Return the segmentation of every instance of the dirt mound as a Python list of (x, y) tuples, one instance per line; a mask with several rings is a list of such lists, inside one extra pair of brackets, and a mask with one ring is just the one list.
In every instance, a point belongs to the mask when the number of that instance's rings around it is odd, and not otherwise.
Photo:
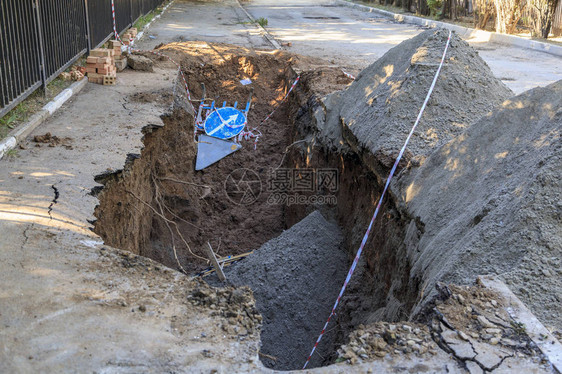
[(38, 147), (42, 144), (48, 144), (49, 147), (62, 146), (68, 149), (72, 149), (72, 144), (73, 138), (67, 137), (61, 138), (57, 136), (53, 136), (49, 131), (43, 135), (37, 135), (33, 137), (33, 142), (37, 143), (36, 146)]
[[(341, 181), (338, 203), (338, 215), (346, 237), (346, 246), (351, 255), (356, 252), (370, 219), (388, 173), (416, 118), (430, 86), (444, 50), (448, 34), (445, 30), (430, 30), (400, 44), (359, 74), (356, 80), (347, 88), (318, 100), (311, 101), (317, 94), (316, 76), (305, 73), (302, 85), (307, 91), (297, 93), (296, 107), (307, 108), (308, 113), (299, 117), (299, 109), (295, 109), (295, 137), (309, 139), (314, 148), (295, 151), (291, 158), (296, 168), (316, 165), (339, 168)], [(420, 294), (426, 291), (423, 275), (411, 273), (410, 252), (424, 230), (422, 222), (401, 206), (401, 192), (391, 187), (391, 195), (386, 199), (384, 209), (366, 246), (364, 263), (360, 264), (356, 278), (351, 282), (348, 296), (342, 305), (349, 310), (349, 318), (340, 314), (341, 324), (349, 324), (349, 331), (364, 321), (397, 320), (408, 317)], [(494, 77), (485, 63), (470, 46), (453, 34), (447, 57), (431, 99), (420, 124), (406, 151), (400, 168), (418, 166), (440, 145), (459, 135), (512, 93)], [(294, 207), (288, 215), (301, 216), (305, 209)]]
[[(365, 247), (364, 256), (343, 300), (338, 322), (344, 331), (352, 331), (361, 323), (416, 318), (433, 296), (435, 283), (439, 280), (464, 284), (472, 282), (478, 274), (501, 274), (514, 291), (526, 301), (547, 326), (558, 328), (562, 325), (556, 306), (560, 304), (560, 185), (560, 83), (531, 91), (501, 103), (511, 93), (492, 74), (475, 52), (457, 37), (453, 37), (447, 59), (429, 105), (408, 150)], [(308, 99), (315, 96), (314, 87), (304, 77), (302, 86), (311, 91), (297, 92), (292, 110), (297, 113), (307, 104), (308, 114), (294, 117), (296, 138), (309, 138), (313, 147), (296, 149), (289, 158), (295, 167), (320, 165), (339, 168), (341, 181), (338, 199), (337, 214), (346, 239), (346, 248), (352, 255), (356, 252), (389, 171), (418, 113), (445, 46), (447, 32), (430, 30), (398, 46), (360, 74), (357, 80), (346, 89), (311, 104)], [(296, 218), (302, 217), (305, 207), (291, 207), (286, 215)]]
[[(280, 370), (294, 370), (301, 369), (328, 316), (347, 273), (347, 256), (341, 247), (343, 238), (337, 224), (328, 221), (318, 212), (314, 212), (276, 238), (269, 241), (242, 261), (226, 269), (227, 279), (235, 285), (241, 286), (246, 285), (252, 289), (256, 300), (256, 306), (263, 318), (261, 353), (275, 357), (275, 360), (262, 356), (262, 360), (266, 366)], [(333, 346), (335, 334), (328, 332), (324, 337), (321, 345), (310, 365), (314, 367), (323, 363), (321, 358), (329, 359)]]
[[(338, 361), (345, 361), (352, 364), (368, 362), (376, 368), (398, 359), (404, 372), (408, 371), (409, 362), (419, 360), (427, 369), (423, 370), (419, 367), (408, 372), (467, 372), (471, 373), (496, 372), (554, 373), (552, 365), (526, 333), (525, 328), (522, 324), (514, 322), (508, 311), (513, 308), (512, 299), (506, 299), (500, 294), (485, 287), (480, 281), (474, 286), (439, 285), (440, 294), (430, 323), (420, 324), (403, 321), (399, 323), (378, 322), (365, 326), (361, 326), (350, 335), (349, 342), (338, 350)], [(384, 368), (375, 372), (388, 372), (393, 370)]]
[[(365, 155), (364, 160), (374, 171), (385, 173), (392, 165), (402, 145), (416, 118), (428, 91), (442, 56), (448, 35), (447, 30), (429, 30), (398, 45), (360, 73), (355, 82), (345, 90), (327, 99), (327, 122), (322, 129), (324, 139), (328, 138), (330, 144), (337, 144), (341, 132), (349, 145), (359, 154), (375, 155), (375, 159)], [(469, 45), (453, 33), (444, 65), (419, 127), (409, 144), (403, 159), (405, 165), (411, 160), (418, 164), (437, 147), (463, 132), (479, 118), (505, 99), (512, 96), (512, 92), (499, 80), (495, 78), (487, 65)]]
[(561, 198), (562, 156), (562, 142), (560, 136), (562, 125), (562, 80), (545, 88), (536, 88), (506, 101), (490, 115), (483, 118), (464, 133), (435, 151), (419, 169), (404, 176), (394, 187), (400, 191), (402, 207), (423, 223), (424, 230), (418, 241), (408, 244), (413, 275), (420, 274), (430, 283), (436, 278), (450, 282), (469, 282), (478, 274), (500, 274), (512, 288), (547, 325), (562, 328), (562, 317), (559, 312), (560, 298), (562, 291), (560, 260), (562, 252)]

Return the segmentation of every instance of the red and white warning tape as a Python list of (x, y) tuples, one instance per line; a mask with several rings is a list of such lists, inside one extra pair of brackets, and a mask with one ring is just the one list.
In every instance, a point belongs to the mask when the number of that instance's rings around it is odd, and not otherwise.
[(257, 143), (262, 134), (260, 130), (256, 128), (251, 129), (253, 130), (243, 131), (239, 134), (237, 139), (240, 143), (242, 139), (247, 140), (254, 139), (254, 150), (258, 149), (257, 148)]
[(392, 168), (381, 195), (377, 203), (375, 211), (370, 222), (367, 230), (363, 237), (358, 251), (335, 303), (327, 320), (308, 358), (303, 367), (304, 370), (310, 361), (316, 349), (322, 338), (331, 319), (335, 313), (335, 311), (355, 270), (360, 258), (365, 245), (368, 239), (375, 220), (377, 216), (384, 198), (395, 172), (409, 142), (416, 128), (420, 121), (436, 83), (445, 59), (450, 42), (452, 32), (450, 30), (441, 61), (420, 111), (414, 124), (408, 135)]
[(262, 134), (258, 127), (270, 119), (283, 102), (287, 99), (290, 94), (294, 89), (298, 83), (300, 79), (300, 74), (295, 80), (288, 91), (285, 95), (283, 99), (277, 103), (275, 107), (271, 113), (255, 127), (250, 130), (241, 132), (238, 137), (238, 141), (244, 140), (254, 139), (254, 150), (257, 149), (257, 143)]
[(347, 72), (342, 69), (342, 71), (344, 74), (345, 75), (349, 78), (353, 80), (357, 79), (354, 77), (356, 76), (354, 76), (351, 74)]

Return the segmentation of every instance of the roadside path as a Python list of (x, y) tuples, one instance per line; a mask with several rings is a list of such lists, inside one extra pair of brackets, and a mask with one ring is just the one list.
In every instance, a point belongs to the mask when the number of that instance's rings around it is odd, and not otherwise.
[[(173, 372), (206, 373), (227, 368), (238, 372), (259, 371), (254, 362), (257, 357), (257, 340), (249, 338), (241, 343), (236, 336), (224, 337), (216, 318), (194, 308), (187, 300), (187, 290), (194, 288), (184, 276), (145, 259), (139, 260), (102, 245), (101, 239), (90, 230), (97, 199), (89, 194), (92, 188), (98, 186), (93, 176), (122, 168), (128, 153), (141, 153), (141, 128), (149, 124), (163, 124), (159, 116), (167, 110), (166, 93), (171, 93), (176, 70), (156, 68), (154, 74), (127, 70), (118, 74), (117, 86), (88, 85), (35, 130), (14, 156), (0, 159), (0, 337), (0, 373), (41, 372), (104, 372), (108, 373)], [(143, 48), (150, 48), (157, 44), (190, 39), (268, 46), (254, 26), (241, 24), (243, 12), (235, 2), (193, 3), (178, 0), (154, 25), (148, 34), (157, 34), (138, 45)], [(48, 133), (63, 139), (63, 144), (51, 145), (32, 142), (33, 137)], [(148, 102), (136, 101), (130, 96), (138, 93), (151, 95), (155, 99)], [(125, 267), (122, 261), (140, 262), (145, 265)]]

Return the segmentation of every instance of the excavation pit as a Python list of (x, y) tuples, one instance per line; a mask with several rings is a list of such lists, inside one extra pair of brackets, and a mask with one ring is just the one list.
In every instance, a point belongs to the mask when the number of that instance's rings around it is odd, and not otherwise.
[[(207, 95), (216, 98), (217, 103), (244, 103), (251, 87), (241, 85), (239, 80), (251, 78), (255, 96), (247, 121), (258, 125), (279, 103), (296, 77), (295, 68), (303, 71), (301, 81), (287, 103), (280, 106), (273, 117), (259, 128), (262, 133), (255, 150), (252, 141), (244, 142), (241, 150), (199, 172), (194, 171), (196, 147), (193, 141), (193, 119), (177, 99), (172, 112), (162, 117), (164, 127), (148, 126), (144, 128), (144, 148), (141, 155), (131, 155), (123, 172), (97, 177), (105, 185), (96, 214), (96, 231), (106, 243), (153, 259), (175, 269), (195, 274), (209, 266), (204, 247), (210, 244), (219, 256), (244, 254), (252, 250), (273, 251), (256, 253), (248, 262), (232, 266), (234, 284), (253, 286), (259, 311), (265, 317), (260, 358), (266, 366), (279, 370), (301, 369), (328, 317), (383, 187), (380, 174), (366, 166), (360, 155), (344, 148), (329, 150), (315, 142), (314, 116), (322, 105), (322, 96), (347, 88), (352, 81), (339, 68), (311, 68), (312, 61), (282, 53), (254, 52), (231, 46), (190, 43), (176, 43), (161, 48), (181, 63), (194, 98), (201, 97), (201, 83), (205, 84)], [(309, 367), (328, 365), (336, 360), (338, 348), (361, 323), (379, 320), (394, 321), (407, 319), (418, 298), (422, 278), (411, 278), (410, 264), (405, 260), (403, 244), (408, 220), (396, 206), (392, 196), (385, 201), (382, 215), (366, 246), (366, 262), (361, 262)], [(261, 269), (265, 275), (280, 277), (269, 279), (272, 288), (260, 286), (257, 270), (264, 261), (276, 269)], [(321, 173), (328, 179), (327, 184), (318, 183)], [(146, 94), (132, 99), (149, 99), (155, 95)], [(240, 193), (240, 182), (248, 189)], [(387, 66), (373, 67), (388, 72)], [(410, 46), (411, 54), (416, 52), (416, 46)], [(315, 281), (306, 278), (315, 273)], [(420, 76), (427, 70), (422, 66)], [(312, 185), (304, 186), (312, 178)]]
[[(195, 99), (201, 95), (199, 83), (205, 83), (208, 95), (215, 95), (218, 102), (245, 102), (250, 90), (238, 81), (250, 78), (255, 91), (248, 123), (258, 125), (284, 96), (299, 71), (302, 79), (287, 103), (280, 106), (273, 118), (259, 128), (263, 134), (254, 151), (253, 142), (243, 142), (244, 148), (200, 172), (194, 172), (196, 149), (193, 139), (193, 119), (180, 105), (163, 117), (164, 127), (148, 126), (144, 129), (144, 148), (141, 155), (132, 155), (122, 172), (98, 177), (105, 186), (100, 194), (95, 230), (108, 245), (126, 249), (193, 275), (208, 267), (204, 248), (209, 243), (219, 256), (255, 253), (226, 269), (236, 285), (254, 284), (257, 307), (264, 317), (260, 360), (267, 366), (281, 371), (301, 368), (326, 320), (364, 234), (395, 157), (422, 102), (447, 36), (443, 31), (429, 31), (397, 47), (359, 75), (355, 84), (339, 70), (283, 53), (249, 51), (238, 47), (200, 43), (176, 43), (161, 48), (181, 62)], [(464, 263), (464, 278), (451, 278), (455, 268), (446, 261), (459, 257), (453, 253), (438, 258), (439, 252), (425, 248), (428, 235), (440, 233), (422, 213), (412, 214), (409, 197), (417, 191), (397, 183), (392, 185), (366, 245), (364, 255), (321, 344), (309, 367), (328, 365), (338, 358), (337, 348), (347, 343), (349, 334), (365, 324), (427, 318), (426, 307), (437, 296), (434, 285), (443, 278), (469, 282), (485, 267), (480, 266), (469, 275), (470, 266)], [(410, 180), (433, 152), (462, 134), (510, 94), (466, 44), (454, 36), (451, 51), (419, 131), (401, 163), (399, 181)], [(317, 179), (319, 171), (336, 171), (338, 188), (316, 184), (312, 190), (277, 190), (279, 171), (302, 182), (308, 174)], [(324, 260), (334, 274), (317, 273), (315, 280), (326, 287), (321, 293), (297, 293), (289, 286), (308, 268), (321, 269)], [(313, 305), (316, 296), (322, 301), (312, 319), (300, 310), (291, 310), (285, 306)], [(480, 219), (465, 225), (470, 230), (486, 215), (479, 206), (471, 208)], [(299, 248), (311, 251), (312, 257), (300, 257)], [(274, 288), (263, 287), (265, 282), (277, 282)], [(442, 263), (442, 269), (431, 268), (433, 263)], [(448, 250), (447, 244), (441, 244), (441, 252)], [(474, 84), (476, 78), (486, 84)], [(244, 192), (238, 191), (242, 181)], [(297, 330), (301, 336), (290, 335)], [(250, 188), (259, 183), (260, 189)]]

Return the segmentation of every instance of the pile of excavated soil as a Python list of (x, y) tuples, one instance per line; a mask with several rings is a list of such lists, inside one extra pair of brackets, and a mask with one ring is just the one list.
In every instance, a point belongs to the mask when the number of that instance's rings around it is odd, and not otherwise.
[(338, 349), (338, 361), (345, 361), (352, 364), (363, 362), (372, 362), (373, 366), (399, 359), (406, 372), (405, 362), (419, 360), (425, 367), (438, 366), (438, 370), (416, 368), (415, 372), (459, 372), (480, 373), (486, 372), (541, 373), (554, 373), (552, 365), (526, 333), (525, 327), (513, 322), (508, 312), (511, 301), (479, 284), (472, 286), (460, 286), (439, 284), (440, 296), (436, 303), (431, 323), (421, 324), (403, 321), (399, 323), (378, 322), (365, 326), (361, 326), (350, 334), (348, 342)]
[[(391, 167), (417, 117), (442, 57), (448, 35), (446, 30), (428, 30), (394, 48), (359, 74), (356, 80), (345, 89), (313, 102), (308, 99), (324, 92), (316, 87), (318, 78), (309, 74), (304, 74), (302, 85), (304, 92), (297, 92), (296, 106), (307, 107), (308, 113), (299, 116), (299, 110), (295, 110), (295, 138), (308, 138), (314, 147), (297, 149), (291, 156), (294, 167), (307, 167), (312, 164), (338, 168), (340, 172), (340, 186), (337, 196), (339, 221), (345, 232), (347, 249), (352, 255), (356, 252), (367, 227)], [(401, 209), (401, 194), (392, 187), (365, 248), (364, 261), (360, 265), (342, 305), (349, 312), (340, 314), (340, 322), (351, 330), (364, 321), (397, 320), (409, 317), (412, 308), (427, 286), (423, 272), (412, 274), (410, 258), (417, 252), (416, 243), (424, 231), (423, 222), (406, 210)], [(401, 162), (398, 175), (406, 167), (415, 169), (437, 148), (470, 127), (512, 93), (494, 76), (486, 64), (470, 46), (453, 34), (444, 65), (427, 108)], [(301, 216), (306, 210), (301, 207), (290, 207), (288, 216)]]
[(409, 244), (412, 274), (422, 274), (427, 283), (439, 278), (448, 282), (470, 282), (478, 274), (498, 274), (544, 323), (552, 328), (561, 329), (560, 300), (562, 293), (562, 216), (562, 143), (560, 131), (562, 127), (562, 80), (543, 88), (536, 88), (508, 100), (459, 136), (435, 151), (419, 169), (410, 171), (393, 186), (400, 193), (402, 209), (423, 222), (424, 230), (418, 241)]
[[(361, 72), (354, 83), (345, 90), (329, 98), (328, 118), (321, 135), (337, 145), (341, 132), (349, 145), (360, 155), (374, 155), (375, 159), (363, 158), (374, 171), (384, 173), (391, 167), (421, 108), (441, 59), (448, 35), (447, 30), (429, 30), (394, 47), (381, 58)], [(443, 68), (421, 122), (409, 144), (403, 159), (403, 165), (411, 161), (418, 164), (437, 147), (463, 132), (484, 114), (513, 94), (502, 82), (494, 77), (489, 67), (465, 41), (453, 33)]]
[[(279, 370), (296, 370), (302, 368), (329, 314), (345, 278), (348, 268), (347, 256), (341, 247), (343, 238), (337, 224), (327, 221), (317, 210), (284, 232), (278, 237), (269, 241), (242, 261), (225, 269), (227, 280), (237, 286), (248, 285), (253, 291), (257, 308), (263, 318), (261, 358), (266, 366)], [(326, 364), (334, 350), (334, 331), (328, 331), (310, 363), (311, 367)]]
[[(428, 107), (410, 144), (366, 245), (363, 259), (343, 301), (339, 321), (344, 330), (351, 331), (361, 323), (414, 318), (434, 295), (435, 281), (442, 280), (463, 284), (472, 282), (478, 274), (500, 274), (513, 289), (551, 329), (560, 329), (562, 322), (559, 312), (561, 288), (560, 157), (560, 83), (528, 92), (504, 102), (511, 92), (495, 77), (473, 49), (453, 34), (445, 64)], [(441, 30), (429, 30), (397, 46), (360, 74), (348, 88), (324, 98), (314, 105), (305, 100), (317, 94), (305, 75), (302, 86), (311, 91), (300, 93), (294, 105), (301, 108), (308, 102), (308, 113), (295, 120), (296, 138), (308, 137), (314, 147), (296, 149), (290, 157), (295, 168), (318, 164), (339, 168), (341, 180), (337, 211), (346, 239), (347, 249), (353, 254), (357, 250), (389, 171), (418, 113), (442, 55), (448, 32)], [(287, 215), (299, 218), (309, 208), (291, 207)]]
[(72, 149), (72, 144), (73, 138), (67, 137), (61, 138), (57, 136), (53, 136), (50, 132), (45, 133), (47, 134), (41, 135), (37, 135), (33, 137), (33, 142), (36, 143), (35, 147), (40, 147), (40, 144), (48, 144), (49, 147), (62, 146), (68, 149)]

